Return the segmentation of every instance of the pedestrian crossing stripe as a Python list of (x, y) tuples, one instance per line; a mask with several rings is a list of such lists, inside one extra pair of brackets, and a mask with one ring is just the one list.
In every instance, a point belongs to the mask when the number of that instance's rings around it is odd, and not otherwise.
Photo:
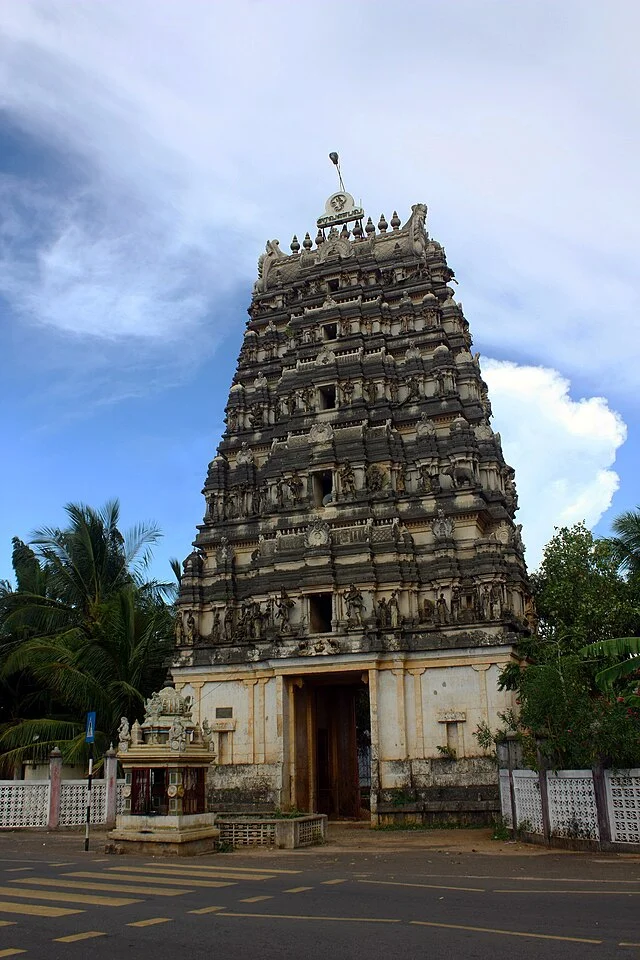
[(23, 898), (59, 901), (91, 905), (116, 907), (125, 906), (141, 902), (139, 899), (110, 897), (104, 897), (79, 893), (46, 891), (37, 889), (25, 889), (17, 887), (0, 887), (0, 895)]
[[(99, 883), (76, 880), (69, 880), (48, 878), (32, 877), (27, 879), (14, 880), (10, 882), (52, 887), (70, 888), (74, 889), (113, 892), (125, 894), (149, 894), (149, 886), (142, 886), (126, 885), (126, 880), (122, 883), (112, 882)], [(154, 888), (152, 892), (156, 896), (180, 896), (192, 891), (183, 889), (163, 888)], [(132, 879), (131, 884), (136, 882)], [(113, 879), (108, 876), (108, 880)]]
[(106, 932), (90, 931), (64, 936), (54, 939), (54, 942), (70, 943), (98, 937), (105, 936)]
[(48, 917), (61, 917), (84, 912), (83, 910), (58, 907), (41, 904), (14, 903), (6, 901), (0, 901), (0, 913), (14, 913), (18, 914)]
[[(195, 871), (188, 867), (154, 865), (154, 875), (164, 875), (169, 878), (174, 876), (201, 879), (223, 880), (262, 881), (276, 878), (272, 874), (256, 872), (250, 875), (237, 873), (231, 870), (222, 872), (206, 871)], [(148, 867), (124, 866), (109, 868), (109, 872), (128, 873), (148, 873)]]
[[(210, 880), (190, 879), (179, 877), (163, 877), (147, 875), (142, 876), (138, 875), (133, 876), (125, 874), (108, 874), (86, 871), (78, 871), (64, 875), (66, 876), (93, 879), (99, 879), (118, 880), (130, 883), (137, 882), (150, 885), (171, 884), (176, 887), (193, 888), (197, 887), (218, 888), (237, 885), (233, 882), (227, 882)], [(188, 888), (185, 892), (189, 892)]]
[[(296, 875), (302, 872), (299, 870), (292, 870), (276, 869), (269, 867), (267, 871), (262, 871), (258, 868), (239, 867), (234, 864), (228, 866), (224, 865), (220, 866), (204, 864), (190, 864), (181, 868), (196, 871), (225, 871), (229, 870), (235, 873), (246, 873), (251, 874), (268, 872), (270, 876), (271, 874), (285, 875)], [(158, 862), (148, 862), (144, 866), (153, 867), (158, 867)]]

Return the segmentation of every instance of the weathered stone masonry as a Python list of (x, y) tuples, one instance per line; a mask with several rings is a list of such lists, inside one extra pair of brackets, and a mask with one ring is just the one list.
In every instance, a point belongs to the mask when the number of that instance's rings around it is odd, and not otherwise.
[(490, 423), (491, 406), (465, 318), (449, 284), (454, 279), (442, 248), (425, 230), (426, 206), (415, 204), (407, 222), (381, 217), (377, 229), (345, 192), (330, 197), (315, 240), (293, 238), (288, 256), (271, 240), (260, 262), (243, 343), (226, 410), (226, 429), (205, 481), (206, 513), (184, 567), (177, 632), (179, 651), (173, 670), (177, 687), (194, 698), (196, 721), (207, 718), (217, 737), (218, 766), (212, 775), (210, 798), (218, 807), (233, 803), (290, 806), (344, 815), (360, 806), (350, 787), (356, 736), (348, 690), (368, 689), (371, 748), (371, 810), (393, 797), (487, 800), (495, 795), (498, 773), (471, 736), (477, 725), (511, 704), (496, 685), (500, 667), (512, 657), (519, 635), (531, 629), (532, 615), (519, 527), (513, 522), (518, 503), (513, 474)]

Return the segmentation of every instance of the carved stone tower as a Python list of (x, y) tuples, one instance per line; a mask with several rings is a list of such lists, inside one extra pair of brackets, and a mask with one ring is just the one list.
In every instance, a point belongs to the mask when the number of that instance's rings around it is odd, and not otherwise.
[(513, 471), (504, 461), (499, 436), (490, 426), (491, 407), (462, 307), (454, 299), (444, 249), (425, 232), (426, 206), (417, 203), (404, 226), (396, 213), (376, 226), (343, 190), (330, 196), (315, 239), (293, 237), (290, 255), (271, 240), (260, 258), (247, 327), (226, 410), (226, 429), (205, 481), (206, 514), (184, 568), (177, 631), (179, 654), (173, 668), (177, 687), (194, 698), (197, 722), (207, 718), (217, 738), (218, 765), (211, 776), (210, 801), (219, 808), (234, 803), (288, 806), (356, 817), (364, 807), (379, 815), (388, 801), (408, 793), (422, 816), (450, 797), (450, 810), (483, 813), (494, 808), (497, 773), (471, 735), (479, 722), (496, 723), (496, 713), (510, 705), (509, 695), (497, 690), (497, 678), (531, 617)]

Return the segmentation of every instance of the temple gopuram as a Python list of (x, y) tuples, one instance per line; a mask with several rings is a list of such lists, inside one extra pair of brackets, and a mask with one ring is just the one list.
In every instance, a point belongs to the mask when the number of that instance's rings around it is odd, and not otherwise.
[(422, 816), (484, 818), (497, 808), (497, 767), (472, 736), (481, 721), (498, 726), (497, 714), (512, 705), (511, 694), (497, 689), (500, 669), (516, 655), (518, 639), (534, 627), (520, 528), (513, 520), (518, 506), (513, 469), (504, 461), (499, 433), (493, 432), (491, 403), (462, 306), (455, 300), (444, 248), (425, 231), (427, 206), (416, 203), (404, 225), (396, 212), (375, 224), (341, 186), (329, 199), (314, 236), (293, 237), (288, 254), (272, 239), (260, 259), (243, 342), (226, 407), (226, 428), (208, 470), (203, 492), (207, 507), (182, 576), (173, 678), (182, 695), (192, 697), (195, 722), (209, 724), (217, 758), (207, 783), (210, 810), (289, 809), (325, 813), (334, 818), (393, 816), (393, 810), (412, 809)]

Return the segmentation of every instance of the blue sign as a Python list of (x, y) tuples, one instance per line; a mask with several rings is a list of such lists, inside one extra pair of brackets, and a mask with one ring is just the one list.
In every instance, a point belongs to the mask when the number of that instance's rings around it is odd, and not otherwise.
[(85, 741), (88, 743), (93, 743), (95, 739), (96, 715), (96, 711), (91, 711), (87, 713), (86, 722)]

